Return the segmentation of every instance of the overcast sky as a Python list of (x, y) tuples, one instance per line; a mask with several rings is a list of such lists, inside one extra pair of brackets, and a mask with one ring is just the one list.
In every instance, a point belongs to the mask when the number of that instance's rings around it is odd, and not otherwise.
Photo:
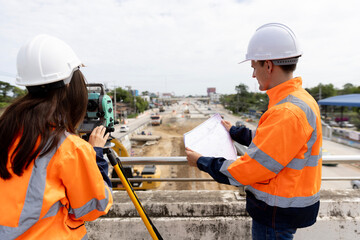
[(160, 92), (172, 92), (178, 95), (205, 95), (207, 87), (215, 87), (218, 93), (227, 94), (235, 93), (235, 86), (241, 83), (246, 84), (250, 91), (258, 91), (257, 81), (251, 77), (252, 71), (249, 63), (236, 64), (244, 59), (248, 43), (252, 35), (259, 26), (271, 22), (279, 22), (289, 26), (296, 34), (304, 52), (294, 76), (302, 76), (304, 87), (313, 87), (321, 83), (325, 84), (332, 83), (339, 89), (348, 82), (360, 86), (360, 77), (358, 73), (360, 69), (360, 1), (354, 0), (337, 1), (331, 0), (303, 0), (299, 1), (281, 0), (125, 0), (71, 0), (0, 0), (0, 80), (15, 84), (16, 68), (16, 57), (20, 46), (38, 34), (44, 33), (60, 38), (69, 44), (87, 67), (82, 70), (89, 82), (103, 82), (109, 87), (122, 87), (129, 86), (140, 91)]

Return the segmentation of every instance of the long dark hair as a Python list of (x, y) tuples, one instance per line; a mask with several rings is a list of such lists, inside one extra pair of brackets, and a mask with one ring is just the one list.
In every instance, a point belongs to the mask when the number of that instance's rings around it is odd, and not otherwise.
[[(30, 92), (25, 96), (17, 100), (7, 108), (0, 118), (0, 177), (5, 180), (11, 178), (11, 174), (7, 168), (8, 158), (11, 162), (11, 167), (13, 171), (17, 176), (21, 176), (26, 168), (37, 158), (39, 154), (44, 155), (57, 147), (61, 136), (67, 131), (71, 133), (75, 133), (78, 126), (83, 120), (86, 113), (88, 97), (85, 79), (80, 70), (76, 70), (73, 75), (69, 85), (59, 88), (50, 90), (44, 95), (34, 94)], [(18, 137), (21, 139), (10, 157), (9, 152)]]

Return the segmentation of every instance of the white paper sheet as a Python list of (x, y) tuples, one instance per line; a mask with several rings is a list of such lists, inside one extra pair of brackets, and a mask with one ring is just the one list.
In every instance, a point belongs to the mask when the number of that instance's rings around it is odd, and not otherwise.
[(223, 157), (230, 160), (236, 160), (237, 156), (236, 150), (234, 146), (233, 142), (229, 133), (221, 123), (222, 118), (221, 118), (220, 114), (216, 114), (195, 128), (188, 132), (184, 134), (184, 140), (185, 146), (205, 156), (212, 157)]

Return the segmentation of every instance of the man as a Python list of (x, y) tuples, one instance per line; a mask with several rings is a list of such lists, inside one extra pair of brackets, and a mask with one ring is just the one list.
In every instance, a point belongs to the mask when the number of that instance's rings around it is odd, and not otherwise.
[(246, 185), (246, 208), (252, 219), (252, 239), (292, 239), (297, 229), (310, 226), (315, 223), (319, 208), (319, 193), (321, 182), (321, 172), (322, 160), (321, 156), (322, 136), (320, 113), (316, 101), (302, 87), (302, 81), (300, 77), (292, 78), (298, 59), (302, 53), (297, 42), (295, 35), (287, 26), (276, 23), (262, 25), (257, 30), (250, 41), (245, 61), (251, 60), (251, 66), (253, 70), (253, 77), (258, 80), (260, 90), (265, 91), (269, 97), (268, 109), (261, 117), (256, 131), (252, 131), (245, 127), (234, 127), (227, 121), (221, 121), (234, 140), (249, 147), (246, 153), (235, 161), (222, 158), (205, 157), (190, 149), (186, 149), (187, 159), (190, 166), (196, 166), (201, 170), (207, 172), (218, 182), (238, 186)]

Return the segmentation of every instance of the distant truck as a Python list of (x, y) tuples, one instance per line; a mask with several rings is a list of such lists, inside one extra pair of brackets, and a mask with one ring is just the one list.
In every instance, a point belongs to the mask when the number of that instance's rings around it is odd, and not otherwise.
[(164, 106), (160, 106), (159, 111), (161, 112), (165, 112), (165, 110)]
[(151, 125), (153, 126), (160, 125), (162, 123), (162, 119), (160, 115), (153, 115), (149, 118), (151, 118)]
[(190, 114), (190, 112), (188, 106), (185, 106), (184, 111), (183, 110), (184, 114)]

